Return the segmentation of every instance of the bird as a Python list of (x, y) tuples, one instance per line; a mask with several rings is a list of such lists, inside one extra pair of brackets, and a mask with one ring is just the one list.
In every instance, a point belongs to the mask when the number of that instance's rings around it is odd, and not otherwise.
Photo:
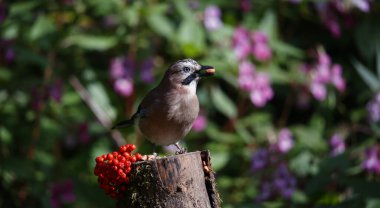
[(135, 113), (127, 120), (121, 121), (111, 128), (114, 129), (137, 125), (137, 130), (149, 141), (156, 145), (167, 146), (174, 144), (178, 149), (177, 153), (181, 154), (186, 152), (186, 148), (180, 148), (179, 141), (187, 135), (191, 129), (193, 123), (198, 116), (199, 112), (199, 101), (196, 92), (199, 80), (203, 77), (208, 77), (214, 75), (216, 70), (213, 66), (201, 65), (196, 61), (188, 58), (189, 59), (178, 60), (167, 69), (162, 79), (158, 85), (150, 91), (147, 94), (142, 100)]

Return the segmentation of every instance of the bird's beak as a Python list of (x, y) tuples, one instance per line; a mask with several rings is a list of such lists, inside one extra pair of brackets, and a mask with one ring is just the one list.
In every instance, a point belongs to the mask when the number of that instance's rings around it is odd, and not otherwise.
[(211, 76), (215, 74), (215, 70), (216, 71), (214, 67), (210, 66), (201, 66), (201, 68), (198, 72), (197, 70), (197, 74), (201, 77)]

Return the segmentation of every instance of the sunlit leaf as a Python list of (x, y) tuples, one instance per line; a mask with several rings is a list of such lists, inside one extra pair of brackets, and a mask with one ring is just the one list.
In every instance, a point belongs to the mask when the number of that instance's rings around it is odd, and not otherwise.
[(211, 98), (212, 102), (216, 109), (217, 109), (226, 116), (231, 118), (236, 116), (237, 112), (236, 106), (235, 105), (229, 97), (218, 87), (215, 86), (211, 88)]
[(51, 32), (55, 30), (55, 28), (54, 24), (52, 20), (46, 16), (42, 15), (41, 14), (33, 25), (29, 34), (29, 38), (32, 40), (34, 40), (38, 39)]
[(374, 74), (362, 64), (358, 61), (357, 60), (353, 60), (353, 64), (355, 68), (361, 77), (368, 86), (373, 92), (380, 90), (380, 80), (378, 80)]
[(64, 46), (70, 46), (74, 45), (80, 47), (84, 49), (93, 50), (97, 50), (101, 51), (106, 50), (116, 45), (117, 41), (115, 37), (111, 36), (100, 36), (81, 34), (74, 34), (76, 35), (71, 35), (67, 37), (64, 41)]

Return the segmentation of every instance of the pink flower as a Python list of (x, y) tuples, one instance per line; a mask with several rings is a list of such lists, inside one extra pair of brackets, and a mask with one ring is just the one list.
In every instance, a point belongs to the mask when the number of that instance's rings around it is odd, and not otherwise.
[(249, 31), (242, 27), (237, 27), (235, 31), (234, 32), (232, 39), (232, 46), (235, 54), (238, 60), (242, 60), (246, 58), (249, 54), (251, 51), (251, 43), (249, 37)]
[(289, 129), (285, 128), (283, 130), (282, 128), (278, 134), (277, 147), (277, 149), (282, 153), (286, 153), (292, 148), (294, 144), (293, 140), (293, 136)]
[(331, 153), (333, 154), (331, 155), (337, 155), (343, 153), (345, 151), (346, 147), (345, 143), (343, 139), (340, 134), (335, 134), (331, 137), (330, 141), (330, 145), (332, 149)]
[(133, 81), (129, 79), (121, 78), (122, 79), (117, 79), (114, 83), (114, 88), (117, 93), (125, 97), (132, 95), (134, 89), (133, 82)]
[(363, 168), (369, 172), (373, 172), (379, 174), (380, 174), (380, 165), (379, 152), (377, 148), (378, 147), (372, 147), (366, 150), (365, 159), (362, 164)]
[(141, 71), (140, 75), (141, 79), (144, 83), (152, 83), (154, 80), (153, 71), (154, 67), (154, 63), (152, 58), (147, 58), (149, 59), (144, 60), (141, 66)]
[(343, 79), (342, 74), (342, 69), (341, 65), (337, 64), (334, 64), (331, 69), (331, 83), (336, 87), (338, 91), (343, 92), (345, 90), (346, 86), (345, 80)]
[(266, 43), (258, 42), (260, 43), (256, 43), (253, 45), (252, 52), (256, 59), (260, 61), (265, 61), (269, 60), (272, 56), (272, 52), (267, 43)]
[(253, 104), (258, 107), (263, 107), (273, 96), (273, 92), (270, 83), (268, 75), (264, 73), (256, 73), (253, 78), (252, 82), (254, 83), (253, 87), (250, 92), (250, 98)]
[(206, 117), (202, 115), (198, 115), (198, 116), (194, 122), (192, 127), (194, 131), (199, 132), (203, 131), (206, 127), (207, 125), (207, 121)]
[(260, 31), (256, 31), (252, 33), (251, 37), (253, 42), (256, 43), (267, 43), (268, 41), (267, 35), (264, 32)]
[(327, 91), (325, 85), (321, 83), (317, 82), (312, 82), (309, 87), (310, 91), (315, 98), (319, 101), (321, 101), (325, 100), (327, 93)]
[(214, 5), (209, 5), (211, 6), (206, 7), (204, 14), (204, 24), (207, 30), (208, 29), (210, 31), (214, 31), (222, 27), (223, 25), (222, 21), (221, 20), (221, 13), (220, 8)]
[(246, 91), (248, 91), (252, 90), (254, 84), (253, 82), (253, 78), (255, 71), (255, 64), (254, 66), (251, 62), (244, 60), (246, 61), (242, 61), (239, 66), (239, 72), (238, 81), (240, 88), (241, 88)]

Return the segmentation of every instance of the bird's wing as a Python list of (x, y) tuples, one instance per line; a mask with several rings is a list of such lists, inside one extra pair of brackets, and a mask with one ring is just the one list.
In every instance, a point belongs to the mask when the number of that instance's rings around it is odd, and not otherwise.
[(141, 107), (141, 105), (140, 104), (136, 112), (129, 120), (125, 120), (118, 123), (111, 128), (112, 129), (127, 127), (134, 125), (137, 118), (145, 117), (144, 116), (144, 111)]

